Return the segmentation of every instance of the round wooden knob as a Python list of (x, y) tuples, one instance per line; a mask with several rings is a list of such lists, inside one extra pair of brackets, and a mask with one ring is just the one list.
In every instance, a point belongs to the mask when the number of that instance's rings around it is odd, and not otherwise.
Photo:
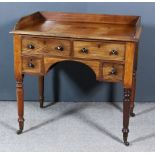
[(115, 69), (113, 66), (109, 74), (112, 75), (116, 75), (117, 73), (116, 67)]
[(88, 54), (88, 49), (86, 48), (82, 48), (81, 51), (83, 53)]
[(59, 51), (63, 51), (64, 50), (63, 46), (57, 46), (55, 49)]
[(116, 50), (112, 50), (110, 53), (110, 55), (118, 55), (118, 51)]
[(29, 49), (34, 49), (35, 48), (34, 45), (30, 44), (26, 47)]
[(32, 63), (28, 63), (28, 67), (33, 68), (36, 66)]

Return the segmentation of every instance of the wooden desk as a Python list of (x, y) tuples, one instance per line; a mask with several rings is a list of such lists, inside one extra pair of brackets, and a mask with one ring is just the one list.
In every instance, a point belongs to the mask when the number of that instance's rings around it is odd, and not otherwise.
[(111, 82), (121, 82), (124, 88), (123, 111), (123, 138), (125, 145), (129, 145), (127, 140), (129, 129), (128, 130), (129, 121), (129, 117), (135, 115), (133, 112), (135, 95), (136, 75), (137, 63), (138, 43), (141, 32), (141, 21), (139, 16), (122, 16), (114, 15), (92, 14), (61, 13), (61, 12), (37, 12), (20, 19), (12, 32), (14, 35), (14, 67), (16, 83), (18, 110), (18, 117), (19, 127), (18, 134), (22, 133), (24, 122), (24, 101), (23, 82), (24, 74), (36, 75), (39, 76), (39, 84), (40, 106), (42, 108), (44, 99), (43, 95), (44, 87), (44, 77), (48, 72), (56, 63), (69, 60), (80, 62), (90, 67), (94, 71), (97, 80)]

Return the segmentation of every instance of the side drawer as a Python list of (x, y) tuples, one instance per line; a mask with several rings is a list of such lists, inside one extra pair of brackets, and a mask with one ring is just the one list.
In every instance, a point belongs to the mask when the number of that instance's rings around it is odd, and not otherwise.
[(113, 60), (118, 60), (123, 61), (125, 56), (124, 57), (125, 49), (125, 44), (123, 43), (104, 42), (84, 41), (75, 41), (74, 44), (74, 56), (78, 58), (87, 58), (96, 59)]
[(25, 73), (39, 74), (43, 74), (43, 59), (39, 57), (31, 56), (22, 56), (22, 71)]
[(118, 82), (123, 80), (124, 70), (124, 66), (120, 64), (106, 63), (104, 63), (103, 66), (103, 78), (105, 81), (114, 82)]

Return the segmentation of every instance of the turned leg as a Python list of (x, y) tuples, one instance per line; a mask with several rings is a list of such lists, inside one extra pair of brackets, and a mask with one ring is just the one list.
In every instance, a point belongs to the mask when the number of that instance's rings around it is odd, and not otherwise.
[(39, 88), (39, 95), (40, 107), (43, 108), (44, 100), (44, 76), (39, 76), (38, 84)]
[(125, 145), (128, 146), (129, 144), (129, 142), (127, 141), (129, 130), (128, 128), (129, 124), (130, 111), (130, 107), (131, 93), (131, 89), (126, 89), (125, 87), (124, 92), (123, 107), (123, 130), (122, 128), (123, 136), (123, 140)]
[(135, 95), (136, 83), (136, 75), (134, 72), (133, 77), (133, 82), (131, 92), (131, 97), (130, 110), (130, 116), (133, 117), (135, 116), (135, 113), (133, 112), (135, 104), (134, 103), (135, 99)]
[(24, 114), (24, 97), (23, 84), (23, 80), (19, 81), (17, 81), (16, 84), (16, 93), (17, 99), (18, 111), (18, 115), (19, 129), (17, 132), (17, 134), (21, 134), (23, 130), (24, 124), (24, 116), (23, 118)]

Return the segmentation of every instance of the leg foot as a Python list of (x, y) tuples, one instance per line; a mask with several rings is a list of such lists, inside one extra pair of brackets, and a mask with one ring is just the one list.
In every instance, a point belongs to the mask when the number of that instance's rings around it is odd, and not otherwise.
[(24, 124), (24, 118), (20, 119), (18, 119), (19, 125), (19, 131), (18, 129), (16, 133), (18, 134), (18, 135), (22, 133), (23, 132)]
[(131, 112), (130, 115), (131, 117), (135, 117), (135, 113), (133, 112)]
[(129, 146), (129, 142), (125, 141), (124, 140), (124, 144), (127, 146)]
[(16, 133), (19, 135), (24, 131), (21, 129), (19, 129), (19, 131), (18, 129)]
[(39, 102), (40, 100), (40, 108), (44, 108), (43, 103), (44, 105), (44, 99), (42, 98), (40, 98)]
[(127, 141), (129, 130), (124, 128), (123, 130), (122, 128), (123, 136), (123, 140), (125, 145), (128, 146), (129, 146), (129, 142)]

